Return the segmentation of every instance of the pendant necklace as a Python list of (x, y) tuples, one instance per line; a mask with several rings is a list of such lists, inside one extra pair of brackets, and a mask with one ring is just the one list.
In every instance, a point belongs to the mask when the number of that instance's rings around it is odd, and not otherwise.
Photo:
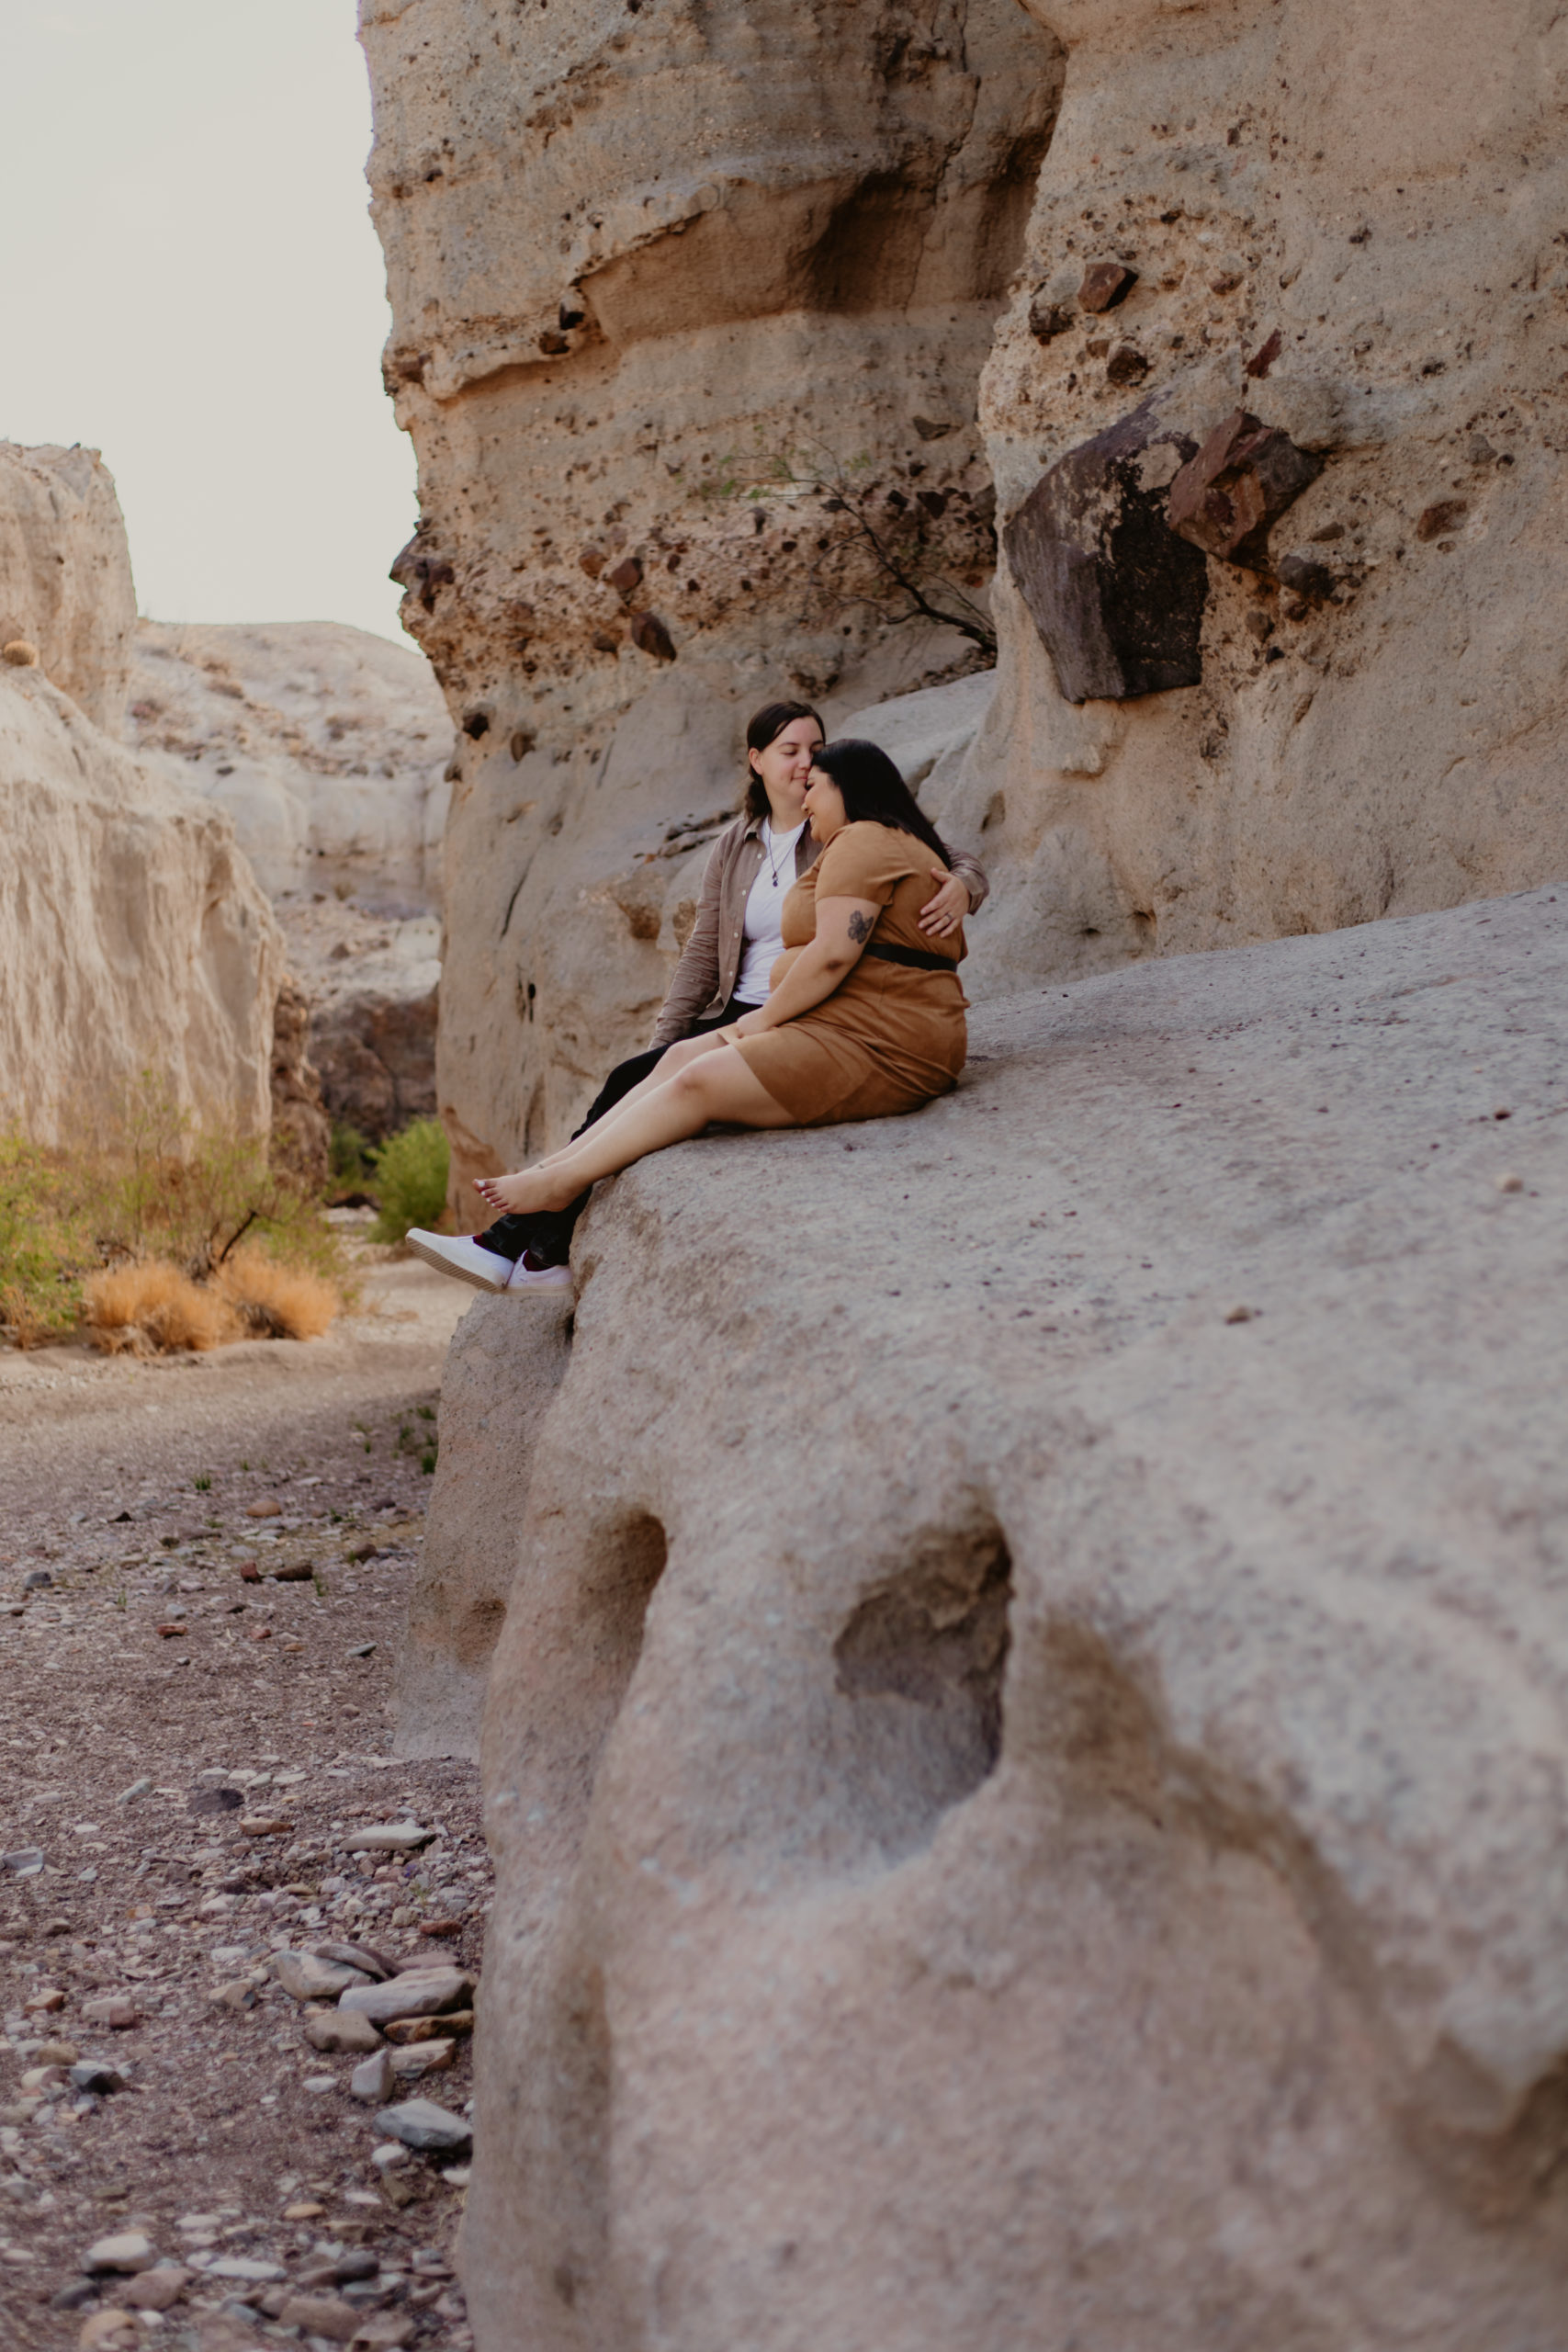
[(773, 887), (776, 889), (780, 887), (780, 869), (778, 864), (774, 862), (773, 850), (774, 836), (771, 824), (766, 827), (767, 842), (766, 846), (772, 875)]

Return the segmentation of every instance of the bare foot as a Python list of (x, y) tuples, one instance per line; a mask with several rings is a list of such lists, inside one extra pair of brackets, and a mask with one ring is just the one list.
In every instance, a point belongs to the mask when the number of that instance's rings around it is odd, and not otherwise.
[(564, 1180), (547, 1164), (494, 1179), (476, 1179), (475, 1189), (493, 1209), (515, 1214), (528, 1214), (566, 1208), (582, 1188), (581, 1181)]

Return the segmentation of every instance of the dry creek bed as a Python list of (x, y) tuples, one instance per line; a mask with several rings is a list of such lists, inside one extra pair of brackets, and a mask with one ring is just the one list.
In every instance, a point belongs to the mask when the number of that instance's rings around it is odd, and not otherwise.
[[(447, 1963), (479, 1980), (490, 1878), (471, 1767), (388, 1756), (388, 1680), (422, 1526), (441, 1351), (468, 1295), (416, 1270), (392, 1269), (365, 1318), (311, 1349), (254, 1346), (182, 1370), (98, 1364), (68, 1349), (0, 1363), (0, 2340), (17, 2347), (130, 2345), (221, 2352), (280, 2342), (460, 2351), (471, 2342), (452, 2256), (467, 2179), (462, 2144), (432, 2153), (402, 2145), (383, 2120), (387, 2106), (432, 2099), (461, 2135), (470, 2102), (471, 1995), (458, 1977), (440, 1995), (446, 2013), (390, 2028), (381, 2045), (400, 2077), (368, 2098), (349, 2086), (363, 2055), (311, 2044), (344, 2038), (335, 1980), (295, 1998), (278, 1980), (278, 1954), (356, 1943), (395, 1971)], [(138, 2270), (89, 2267), (90, 2250), (115, 2237), (145, 2240), (120, 2252)], [(394, 1850), (354, 1851), (356, 1834), (398, 1824)]]

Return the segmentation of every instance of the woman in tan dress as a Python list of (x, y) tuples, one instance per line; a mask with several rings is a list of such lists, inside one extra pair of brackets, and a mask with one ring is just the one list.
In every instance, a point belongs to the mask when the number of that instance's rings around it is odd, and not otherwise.
[(845, 741), (817, 752), (804, 806), (822, 854), (789, 893), (782, 914), (785, 955), (774, 965), (767, 1001), (724, 1028), (671, 1047), (655, 1071), (573, 1144), (526, 1170), (477, 1185), (493, 1207), (520, 1214), (562, 1205), (594, 1181), (718, 1122), (759, 1128), (824, 1125), (910, 1111), (954, 1085), (966, 1056), (965, 1001), (955, 969), (965, 950), (962, 928), (935, 949), (918, 920), (931, 900), (933, 855), (946, 865), (948, 854), (886, 753), (871, 742)]

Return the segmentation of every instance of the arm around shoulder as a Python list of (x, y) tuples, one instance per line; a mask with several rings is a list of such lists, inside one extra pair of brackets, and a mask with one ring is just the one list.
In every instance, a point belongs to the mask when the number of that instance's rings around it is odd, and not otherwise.
[(963, 882), (968, 894), (971, 913), (976, 912), (989, 895), (988, 877), (979, 862), (966, 853), (952, 848), (948, 861), (951, 872)]

